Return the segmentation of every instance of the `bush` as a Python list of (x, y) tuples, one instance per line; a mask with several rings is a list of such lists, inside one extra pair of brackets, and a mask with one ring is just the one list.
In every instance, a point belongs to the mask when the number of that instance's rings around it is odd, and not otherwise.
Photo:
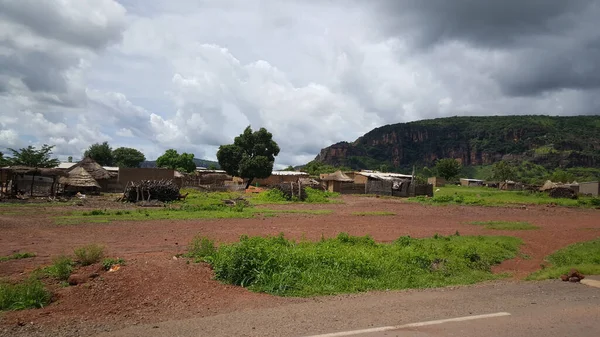
[(45, 270), (48, 275), (58, 280), (62, 281), (66, 281), (72, 273), (73, 269), (73, 263), (72, 259), (66, 256), (60, 256), (53, 259), (53, 264), (45, 269)]
[(35, 278), (31, 278), (23, 282), (15, 284), (0, 283), (0, 310), (19, 310), (33, 308), (41, 308), (50, 303), (52, 295), (44, 286), (42, 282)]
[(357, 237), (342, 233), (332, 239), (323, 238), (318, 242), (295, 242), (285, 239), (282, 235), (268, 238), (242, 236), (239, 242), (220, 246), (210, 259), (216, 278), (227, 283), (247, 287), (252, 290), (280, 295), (305, 296), (354, 292), (381, 289), (398, 289), (430, 287), (472, 283), (499, 277), (491, 273), (491, 266), (516, 256), (521, 240), (513, 237), (482, 237), (454, 236), (423, 239), (402, 237), (392, 244), (378, 244), (369, 236)]
[(94, 244), (89, 245), (74, 249), (74, 253), (78, 262), (83, 266), (87, 266), (99, 262), (103, 258), (104, 254), (104, 247), (100, 245)]
[(211, 257), (217, 250), (215, 246), (214, 241), (204, 236), (196, 235), (193, 239), (188, 246), (188, 252), (186, 255), (187, 257), (199, 259), (206, 259)]
[(329, 203), (331, 198), (339, 197), (339, 193), (337, 193), (306, 187), (305, 189), (307, 196), (305, 202), (310, 203)]
[(121, 258), (106, 258), (102, 260), (102, 263), (103, 269), (108, 271), (109, 270), (115, 265), (123, 265), (125, 264), (125, 260)]

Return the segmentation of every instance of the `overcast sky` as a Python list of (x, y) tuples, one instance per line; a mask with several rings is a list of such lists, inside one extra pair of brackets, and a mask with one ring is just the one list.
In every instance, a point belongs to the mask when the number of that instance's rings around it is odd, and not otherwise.
[(302, 164), (313, 159), (320, 149), (342, 140), (351, 141), (379, 125), (446, 116), (533, 114), (564, 115), (600, 114), (600, 0), (369, 0), (90, 0), (0, 0), (0, 149), (47, 143), (56, 146), (55, 153), (63, 159), (70, 155), (78, 158), (91, 143), (107, 141), (113, 146), (137, 147), (153, 160), (169, 148), (191, 152), (199, 158), (215, 159), (218, 145), (231, 142), (248, 125), (269, 129), (282, 149), (277, 165)]

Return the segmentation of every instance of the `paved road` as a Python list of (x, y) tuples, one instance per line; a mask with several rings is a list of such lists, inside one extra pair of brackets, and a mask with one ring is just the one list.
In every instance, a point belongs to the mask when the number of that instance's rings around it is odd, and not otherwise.
[(562, 336), (595, 337), (600, 336), (600, 289), (580, 284), (564, 283), (560, 281), (538, 282), (503, 282), (463, 287), (401, 292), (385, 292), (320, 298), (309, 302), (267, 309), (243, 311), (223, 315), (187, 320), (164, 322), (155, 325), (137, 326), (118, 331), (102, 334), (97, 337), (208, 336), (313, 336), (323, 334), (345, 332), (349, 335), (357, 330), (399, 325), (505, 312), (511, 315), (399, 329), (391, 331), (357, 334), (352, 336), (371, 337), (394, 336), (455, 336), (468, 337), (472, 336), (541, 337)]

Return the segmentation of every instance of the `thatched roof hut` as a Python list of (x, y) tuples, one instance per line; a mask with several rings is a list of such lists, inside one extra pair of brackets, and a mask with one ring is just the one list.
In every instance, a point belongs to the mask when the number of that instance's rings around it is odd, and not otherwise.
[(54, 168), (38, 168), (23, 166), (9, 166), (11, 167), (1, 168), (1, 170), (14, 174), (23, 175), (28, 175), (49, 176), (66, 176), (66, 173), (62, 170)]
[(96, 180), (82, 167), (78, 166), (73, 169), (69, 172), (67, 177), (61, 177), (59, 181), (62, 184), (67, 186), (82, 187), (95, 187), (100, 188), (100, 186)]
[(105, 169), (90, 157), (86, 157), (78, 163), (74, 165), (72, 170), (78, 167), (81, 167), (87, 171), (92, 178), (96, 180), (111, 179), (111, 173)]

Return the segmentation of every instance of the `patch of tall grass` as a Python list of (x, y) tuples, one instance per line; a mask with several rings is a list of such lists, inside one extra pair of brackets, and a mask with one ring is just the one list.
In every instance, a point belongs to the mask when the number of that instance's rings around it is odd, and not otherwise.
[(11, 310), (19, 310), (33, 308), (40, 308), (50, 303), (52, 295), (45, 287), (42, 282), (35, 278), (30, 278), (26, 280), (15, 284), (0, 282), (0, 311)]
[(287, 239), (282, 235), (274, 237), (254, 237), (242, 236), (237, 243), (221, 245), (206, 259), (213, 267), (216, 278), (226, 283), (243, 286), (255, 291), (285, 296), (307, 296), (358, 292), (372, 290), (438, 287), (459, 284), (468, 284), (500, 277), (491, 273), (491, 266), (516, 256), (522, 240), (512, 237), (502, 237), (436, 236), (432, 238), (421, 239), (402, 237), (390, 244), (377, 243), (369, 236), (357, 237), (342, 233), (336, 237), (315, 242), (295, 242)]
[(15, 253), (11, 255), (5, 256), (0, 256), (0, 262), (3, 262), (11, 260), (23, 259), (28, 258), (34, 257), (37, 255), (34, 253), (25, 252), (23, 253)]
[(540, 270), (528, 276), (528, 280), (537, 280), (559, 278), (560, 275), (568, 273), (572, 269), (576, 269), (585, 275), (600, 275), (600, 238), (591, 241), (573, 244), (554, 252), (545, 259), (551, 265), (548, 267), (544, 267)]

